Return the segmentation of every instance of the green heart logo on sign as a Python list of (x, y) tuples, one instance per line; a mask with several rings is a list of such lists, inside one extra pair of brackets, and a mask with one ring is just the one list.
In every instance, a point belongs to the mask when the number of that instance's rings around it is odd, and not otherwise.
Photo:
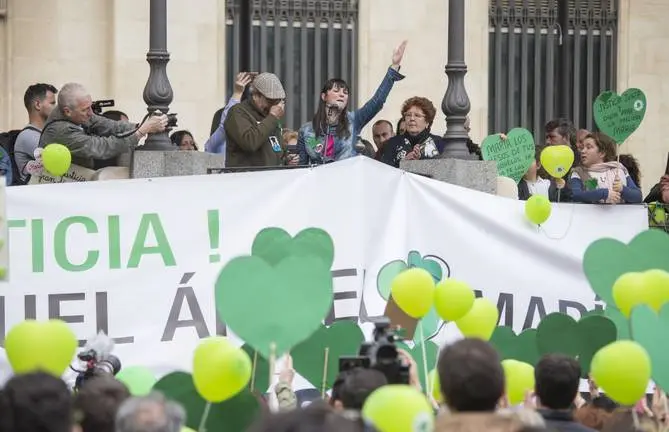
[(249, 388), (252, 392), (256, 392), (262, 394), (266, 393), (269, 387), (269, 362), (263, 356), (250, 346), (248, 344), (244, 344), (241, 349), (246, 352), (251, 360), (253, 369), (252, 370), (253, 374), (249, 383)]
[(259, 257), (253, 256), (244, 256), (233, 259), (224, 266), (215, 282), (215, 298), (217, 311), (234, 333), (266, 358), (270, 358), (272, 343), (276, 348), (274, 354), (278, 357), (307, 338), (318, 329), (322, 321), (328, 315), (333, 299), (333, 286), (331, 272), (320, 258), (304, 256), (289, 256), (280, 261), (276, 266), (272, 266)]
[[(223, 402), (211, 404), (208, 416), (205, 425), (205, 429), (211, 431), (231, 432), (246, 431), (261, 414), (259, 401), (251, 392), (245, 389), (232, 398)], [(181, 404), (186, 412), (186, 426), (194, 430), (198, 430), (207, 401), (199, 395), (194, 385), (192, 375), (184, 372), (175, 372), (165, 376), (153, 386), (153, 390), (161, 393), (168, 399)]]
[[(412, 357), (416, 364), (421, 385), (423, 389), (427, 389), (426, 379), (423, 362), (423, 352), (421, 344), (415, 344), (413, 348), (409, 348), (404, 342), (397, 342), (396, 344), (397, 348), (405, 350)], [(432, 341), (425, 341), (425, 349), (427, 361), (427, 367), (428, 373), (435, 368), (437, 361), (439, 351), (439, 347)]]
[(521, 128), (515, 128), (508, 132), (506, 139), (503, 140), (499, 134), (490, 135), (483, 140), (481, 147), (483, 159), (487, 161), (495, 161), (497, 164), (498, 175), (511, 178), (517, 183), (522, 179), (535, 159), (535, 144), (533, 136), (528, 130)]
[(308, 228), (301, 231), (293, 238), (284, 229), (273, 227), (263, 229), (257, 234), (252, 245), (252, 255), (262, 258), (270, 265), (276, 265), (283, 259), (288, 256), (313, 257), (317, 257), (323, 260), (327, 267), (331, 269), (334, 259), (334, 244), (332, 239), (327, 232), (319, 228)]
[(662, 388), (669, 388), (669, 347), (666, 342), (668, 331), (669, 333), (669, 305), (666, 305), (661, 308), (659, 315), (647, 306), (643, 304), (632, 309), (631, 318), (632, 335), (634, 340), (645, 348), (651, 358), (652, 370), (652, 379)]
[(637, 130), (644, 118), (647, 106), (645, 94), (640, 89), (634, 88), (630, 88), (620, 96), (611, 91), (606, 91), (600, 94), (596, 99), (593, 106), (594, 116), (596, 124), (601, 131), (615, 140), (617, 144), (622, 144), (633, 132)]
[(537, 344), (537, 329), (526, 329), (517, 335), (510, 327), (504, 326), (499, 326), (494, 331), (489, 342), (493, 345), (499, 354), (501, 360), (511, 359), (527, 363), (533, 366), (537, 363), (540, 357)]
[(293, 348), (291, 352), (294, 369), (317, 389), (321, 389), (323, 385), (323, 374), (327, 348), (327, 359), (326, 390), (331, 388), (339, 372), (339, 357), (344, 356), (356, 356), (364, 339), (363, 333), (357, 324), (351, 321), (339, 321), (328, 327), (322, 326), (306, 340)]
[(584, 271), (592, 289), (607, 305), (615, 307), (615, 303), (612, 296), (612, 288), (616, 280), (622, 275), (629, 272), (640, 272), (652, 269), (661, 269), (669, 272), (669, 235), (662, 230), (652, 229), (640, 233), (627, 245), (617, 240), (605, 238), (595, 241), (588, 247), (584, 255), (583, 264)]
[(593, 315), (582, 318), (578, 322), (568, 315), (560, 313), (552, 313), (543, 318), (537, 328), (537, 345), (539, 353), (543, 355), (553, 353), (558, 353), (578, 358), (583, 376), (587, 376), (593, 356), (598, 350), (617, 339), (617, 332), (615, 324), (605, 316), (599, 315)]

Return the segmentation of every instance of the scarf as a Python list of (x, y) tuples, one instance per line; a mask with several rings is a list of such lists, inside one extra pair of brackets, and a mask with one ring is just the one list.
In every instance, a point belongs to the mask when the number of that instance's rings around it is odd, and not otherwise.
[(626, 179), (629, 174), (626, 168), (618, 162), (614, 161), (612, 162), (607, 162), (595, 164), (587, 168), (586, 168), (589, 175), (593, 178), (597, 180), (597, 188), (604, 189), (612, 189), (616, 179), (625, 185), (626, 183)]
[(431, 135), (429, 128), (427, 128), (415, 136), (407, 133), (404, 134), (404, 141), (405, 145), (411, 148), (407, 151), (412, 151), (415, 146), (419, 145), (421, 159), (428, 159), (436, 157), (439, 153), (439, 150)]

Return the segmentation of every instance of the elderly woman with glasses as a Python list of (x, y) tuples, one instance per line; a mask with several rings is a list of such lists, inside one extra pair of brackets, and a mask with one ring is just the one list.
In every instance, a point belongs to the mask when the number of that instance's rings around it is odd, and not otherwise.
[(381, 161), (387, 164), (399, 168), (402, 159), (413, 160), (436, 158), (445, 148), (445, 141), (440, 137), (429, 133), (436, 114), (436, 109), (432, 102), (426, 98), (420, 97), (412, 97), (404, 102), (402, 109), (402, 116), (405, 126), (405, 132), (392, 138), (385, 144)]

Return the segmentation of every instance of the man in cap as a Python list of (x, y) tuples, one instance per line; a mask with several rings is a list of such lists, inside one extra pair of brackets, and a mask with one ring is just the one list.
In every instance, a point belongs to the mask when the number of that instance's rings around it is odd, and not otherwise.
[(285, 107), (285, 91), (278, 77), (270, 73), (262, 73), (255, 78), (250, 87), (251, 97), (230, 109), (224, 127), (228, 141), (226, 149), (226, 167), (251, 167), (278, 166), (283, 164), (285, 150), (282, 144), (282, 140), (280, 119), (284, 117)]

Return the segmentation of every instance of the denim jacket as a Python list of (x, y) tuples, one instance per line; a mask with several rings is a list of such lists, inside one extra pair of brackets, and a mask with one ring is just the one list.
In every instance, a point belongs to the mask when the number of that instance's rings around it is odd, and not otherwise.
[[(349, 124), (349, 138), (336, 137), (336, 125), (329, 126), (326, 136), (313, 130), (313, 122), (305, 123), (299, 130), (297, 147), (300, 158), (299, 165), (320, 164), (346, 159), (357, 155), (355, 148), (355, 141), (363, 128), (380, 112), (395, 82), (404, 79), (404, 75), (391, 68), (389, 68), (383, 80), (373, 96), (363, 107), (355, 111), (347, 113)], [(325, 157), (324, 152), (328, 135), (334, 135), (335, 155), (334, 159)]]

